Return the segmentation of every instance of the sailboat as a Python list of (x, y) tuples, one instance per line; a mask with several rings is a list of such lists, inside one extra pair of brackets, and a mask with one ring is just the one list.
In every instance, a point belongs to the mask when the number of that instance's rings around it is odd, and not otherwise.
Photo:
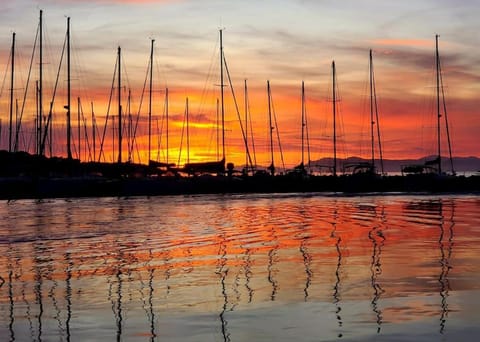
[(440, 175), (447, 175), (442, 170), (441, 139), (441, 124), (442, 112), (445, 119), (445, 125), (451, 170), (451, 174), (455, 175), (453, 163), (452, 151), (449, 130), (447, 111), (444, 92), (439, 51), (439, 37), (438, 33), (435, 37), (435, 43), (436, 85), (435, 89), (436, 97), (437, 125), (437, 154), (435, 158), (427, 161), (423, 164), (406, 165), (401, 167), (402, 174), (417, 174), (430, 173)]
[(350, 163), (344, 165), (344, 169), (351, 169), (353, 174), (359, 174), (378, 175), (377, 168), (375, 164), (375, 125), (376, 127), (378, 144), (379, 158), (381, 174), (384, 174), (383, 159), (383, 154), (381, 141), (378, 108), (376, 93), (375, 78), (373, 64), (373, 53), (370, 48), (369, 55), (369, 82), (370, 126), (371, 156), (370, 161)]
[(308, 131), (306, 114), (305, 95), (305, 90), (304, 81), (302, 81), (301, 92), (301, 160), (300, 164), (294, 167), (293, 171), (289, 172), (290, 174), (307, 175), (307, 169), (305, 165), (305, 137), (307, 141), (308, 162), (307, 165), (310, 169), (310, 155), (309, 150), (310, 152), (309, 144)]
[[(222, 132), (222, 159), (217, 161), (196, 162), (194, 163), (187, 162), (184, 166), (183, 170), (189, 174), (208, 173), (213, 173), (220, 174), (225, 172), (225, 119), (224, 96), (224, 63), (223, 40), (223, 30), (220, 30), (220, 80), (221, 98), (220, 96), (221, 104), (221, 110)], [(233, 164), (229, 164), (229, 169), (233, 171)]]

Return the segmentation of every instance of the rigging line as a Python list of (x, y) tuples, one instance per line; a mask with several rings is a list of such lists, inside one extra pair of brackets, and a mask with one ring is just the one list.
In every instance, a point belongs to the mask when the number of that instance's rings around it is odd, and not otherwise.
[(110, 109), (112, 101), (114, 91), (114, 87), (116, 78), (116, 72), (118, 64), (118, 57), (117, 55), (116, 62), (114, 68), (114, 70), (112, 82), (107, 110), (102, 136), (100, 144), (100, 149), (99, 153), (98, 162), (102, 161), (101, 160), (102, 154), (105, 162), (105, 155), (103, 149), (107, 128), (108, 121), (110, 113)]
[(443, 80), (442, 72), (441, 68), (440, 59), (439, 61), (440, 81), (441, 86), (441, 90), (445, 120), (446, 129), (448, 146), (449, 152), (449, 157), (451, 166), (451, 170), (452, 174), (455, 174), (454, 166), (453, 164), (452, 149), (450, 135), (449, 128), (449, 124), (447, 114), (447, 110), (445, 96)]
[(227, 64), (226, 57), (225, 59), (225, 54), (223, 54), (224, 65), (226, 70), (229, 83), (231, 89), (232, 95), (236, 109), (237, 117), (241, 130), (246, 150), (247, 155), (251, 166), (253, 169), (253, 164), (249, 150), (248, 146), (248, 142), (242, 122), (238, 104), (235, 94), (232, 81), (231, 78)]
[(309, 172), (311, 172), (311, 154), (310, 143), (309, 132), (308, 119), (307, 112), (306, 99), (305, 97), (304, 111), (305, 129), (307, 144), (307, 152), (308, 164)]
[[(38, 25), (36, 35), (34, 41), (29, 70), (26, 83), (26, 86), (23, 99), (22, 106), (20, 113), (20, 116), (18, 120), (16, 130), (14, 147), (14, 151), (18, 151), (19, 136), (19, 132), (21, 128), (21, 124), (24, 112), (25, 106), (31, 74), (33, 63), (35, 57), (35, 53), (39, 34), (39, 30), (40, 28)], [(26, 143), (24, 140), (24, 148), (26, 147)]]
[(218, 50), (217, 48), (218, 46), (219, 41), (216, 41), (214, 49), (211, 57), (211, 61), (209, 67), (206, 80), (205, 81), (202, 91), (201, 100), (198, 107), (199, 108), (198, 112), (202, 112), (203, 111), (203, 107), (205, 104), (206, 99), (208, 94), (208, 93), (212, 91), (208, 89), (207, 84), (209, 84), (211, 79), (213, 78), (213, 74), (212, 69), (216, 68), (217, 66), (217, 61), (216, 54)]
[(276, 131), (277, 138), (278, 142), (279, 150), (281, 158), (282, 166), (285, 172), (286, 169), (284, 160), (283, 151), (281, 143), (279, 130), (278, 126), (276, 113), (273, 98), (271, 94), (272, 109)]
[(7, 76), (9, 67), (10, 66), (13, 53), (13, 52), (11, 49), (9, 56), (9, 58), (6, 65), (5, 72), (2, 84), (0, 91), (0, 98), (2, 97), (4, 88), (5, 86)]
[[(159, 130), (157, 128), (158, 133), (157, 146), (157, 161), (158, 163), (160, 161), (160, 157), (162, 154), (164, 158), (165, 156), (165, 152), (161, 149), (162, 145), (162, 140), (163, 136), (164, 124), (166, 127), (166, 118), (167, 104), (165, 100), (164, 103), (161, 119), (161, 122)], [(157, 119), (157, 127), (158, 125), (158, 117)]]
[(180, 145), (179, 150), (179, 154), (178, 158), (177, 165), (180, 165), (181, 155), (182, 157), (183, 142), (185, 129), (186, 119), (186, 112), (185, 110), (183, 121), (181, 135)]
[(247, 103), (248, 117), (249, 115), (250, 131), (251, 138), (253, 157), (254, 161), (254, 165), (255, 167), (257, 166), (256, 153), (255, 142), (253, 132), (253, 127), (251, 111), (250, 106), (250, 99), (248, 99)]
[(382, 143), (380, 125), (379, 118), (379, 114), (377, 96), (376, 87), (375, 74), (373, 68), (373, 63), (372, 65), (372, 73), (373, 89), (373, 93), (374, 107), (376, 119), (377, 133), (378, 138), (379, 154), (380, 159), (381, 171), (382, 175), (385, 173), (384, 170), (383, 154)]
[(134, 144), (137, 153), (137, 157), (139, 161), (140, 162), (141, 162), (140, 149), (139, 149), (137, 141), (135, 140), (133, 144), (132, 143), (132, 147)]
[[(58, 69), (52, 97), (50, 104), (49, 115), (48, 113), (47, 121), (45, 125), (44, 134), (41, 142), (40, 155), (44, 155), (45, 143), (47, 138), (48, 132), (48, 128), (50, 127), (53, 113), (53, 107), (55, 100), (57, 90), (58, 86), (59, 78), (64, 57), (65, 53), (67, 40), (67, 36), (66, 35), (64, 42), (62, 52)], [(50, 137), (50, 143), (52, 143), (52, 137)]]
[[(348, 155), (347, 152), (347, 145), (345, 139), (345, 132), (344, 117), (342, 109), (340, 105), (338, 105), (337, 108), (337, 116), (340, 120), (338, 130), (340, 130), (340, 135), (337, 135), (337, 137), (342, 137), (341, 142), (340, 140), (341, 148), (343, 151), (343, 158), (344, 158)], [(335, 75), (336, 79), (335, 84), (336, 82), (336, 102), (340, 102), (342, 101), (339, 90), (338, 83), (338, 79), (336, 73)]]
[[(149, 60), (145, 78), (142, 90), (139, 106), (135, 123), (135, 126), (133, 131), (132, 146), (131, 144), (132, 151), (129, 152), (132, 153), (133, 151), (133, 146), (136, 145), (136, 137), (137, 131), (139, 124), (140, 115), (142, 106), (143, 106), (143, 102), (146, 89), (150, 66), (151, 64), (150, 60)], [(147, 161), (148, 165), (149, 161)], [(138, 157), (140, 157), (139, 154)], [(138, 150), (138, 145), (137, 148)]]
[[(81, 117), (83, 122), (84, 128), (84, 134), (85, 140), (87, 147), (87, 149), (85, 151), (85, 158), (86, 160), (91, 160), (92, 159), (92, 155), (91, 148), (88, 136), (87, 126), (87, 122), (85, 117), (82, 104), (80, 104), (80, 109)], [(88, 159), (87, 158), (87, 150), (88, 148)]]
[[(360, 120), (361, 120), (360, 126), (360, 130), (357, 136), (360, 138), (358, 144), (357, 143), (359, 149), (355, 152), (359, 152), (359, 157), (369, 156), (370, 160), (372, 155), (371, 144), (369, 150), (369, 144), (366, 145), (366, 152), (365, 149), (365, 141), (364, 137), (368, 135), (369, 132), (371, 132), (372, 123), (371, 116), (373, 112), (371, 106), (372, 106), (370, 86), (371, 73), (370, 68), (370, 59), (366, 67), (366, 75), (365, 80), (362, 84), (363, 88), (362, 87), (361, 105), (358, 107), (362, 109), (361, 110)], [(373, 141), (371, 139), (367, 141), (370, 143)], [(368, 123), (364, 122), (367, 121)]]
[(159, 126), (159, 121), (157, 116), (156, 121), (157, 140), (157, 146), (156, 161), (159, 162), (160, 160), (160, 153), (161, 143), (160, 145), (162, 135), (163, 123), (163, 117), (161, 122), (162, 126)]

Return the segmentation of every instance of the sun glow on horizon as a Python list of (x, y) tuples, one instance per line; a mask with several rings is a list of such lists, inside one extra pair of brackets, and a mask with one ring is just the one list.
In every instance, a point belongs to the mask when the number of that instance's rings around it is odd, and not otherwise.
[[(289, 166), (297, 165), (301, 159), (301, 81), (305, 81), (310, 158), (314, 160), (332, 156), (331, 59), (337, 62), (340, 96), (338, 119), (341, 157), (358, 156), (369, 158), (368, 75), (365, 71), (368, 49), (354, 41), (325, 39), (321, 31), (313, 31), (299, 39), (296, 32), (268, 30), (272, 22), (248, 28), (240, 26), (226, 31), (224, 50), (235, 95), (234, 103), (226, 70), (224, 75), (225, 95), (225, 147), (228, 160), (242, 166), (245, 162), (245, 147), (242, 129), (247, 132), (249, 149), (259, 164), (268, 165), (271, 161), (269, 144), (267, 80), (271, 83), (271, 113), (277, 121), (274, 132), (275, 160), (281, 160), (279, 136), (285, 164)], [(72, 124), (74, 148), (81, 151), (81, 160), (93, 159), (93, 117), (96, 122), (96, 158), (103, 138), (103, 152), (108, 160), (114, 161), (118, 148), (118, 107), (114, 65), (117, 45), (121, 45), (124, 56), (122, 65), (123, 81), (121, 96), (124, 134), (136, 135), (134, 139), (124, 136), (123, 156), (131, 155), (135, 162), (147, 163), (148, 156), (148, 54), (149, 40), (136, 38), (118, 25), (120, 41), (103, 46), (108, 28), (98, 24), (98, 40), (86, 40), (86, 33), (91, 31), (75, 20), (75, 48), (72, 75)], [(169, 37), (156, 37), (152, 102), (151, 153), (159, 160), (166, 157), (166, 91), (168, 87), (169, 159), (184, 160), (187, 143), (185, 115), (187, 97), (189, 102), (189, 144), (191, 161), (204, 161), (211, 157), (216, 158), (222, 149), (218, 101), (220, 97), (218, 33), (211, 29), (187, 30), (168, 26), (167, 20), (162, 28), (149, 21), (153, 31), (168, 32)], [(362, 31), (363, 39), (374, 51), (376, 86), (378, 97), (379, 116), (384, 159), (418, 158), (435, 153), (430, 142), (435, 140), (435, 119), (431, 104), (434, 97), (433, 58), (434, 39), (414, 38), (414, 33), (397, 29), (394, 35), (375, 34), (374, 38)], [(448, 39), (441, 40), (442, 68), (446, 85), (448, 114), (455, 156), (479, 155), (479, 145), (472, 142), (476, 139), (478, 103), (476, 96), (478, 68), (473, 64), (466, 68), (465, 56), (460, 56), (451, 46), (466, 47)], [(28, 94), (24, 94), (33, 39), (25, 39), (25, 32), (21, 32), (17, 51), (14, 93), (15, 105), (14, 119), (18, 122), (24, 95), (26, 99), (20, 135), (20, 148), (34, 153), (35, 117), (35, 82), (38, 78), (38, 64), (35, 57)], [(50, 16), (46, 46), (52, 46), (45, 57), (43, 114), (47, 118), (53, 95), (65, 26), (63, 22), (52, 21)], [(66, 156), (66, 74), (64, 61), (60, 71), (52, 114), (53, 155)], [(4, 34), (0, 51), (0, 64), (4, 66), (2, 91), (0, 95), (0, 149), (8, 149), (10, 96), (9, 63), (10, 34)], [(169, 13), (192, 6), (191, 1), (168, 1), (169, 5), (161, 8)], [(128, 1), (131, 9), (140, 13), (154, 4), (143, 1), (139, 8), (136, 1)], [(248, 102), (249, 124), (245, 126), (245, 97), (244, 81), (248, 79)], [(118, 5), (119, 24), (124, 18), (122, 1), (107, 1)], [(245, 32), (256, 36), (246, 40)], [(132, 31), (140, 30), (140, 26), (131, 26)], [(77, 5), (88, 10), (88, 5)]]

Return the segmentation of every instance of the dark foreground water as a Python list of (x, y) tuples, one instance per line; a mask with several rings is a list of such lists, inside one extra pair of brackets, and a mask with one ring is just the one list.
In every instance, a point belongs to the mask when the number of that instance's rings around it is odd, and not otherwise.
[(0, 341), (325, 341), (339, 340), (382, 341), (471, 341), (480, 335), (480, 196), (394, 196), (336, 197), (294, 194), (290, 195), (264, 195), (89, 199), (0, 202)]

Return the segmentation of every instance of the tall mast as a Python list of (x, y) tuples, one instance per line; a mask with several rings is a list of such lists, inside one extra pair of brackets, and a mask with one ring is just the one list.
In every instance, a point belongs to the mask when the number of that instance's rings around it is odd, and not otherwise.
[(37, 136), (37, 154), (42, 154), (41, 142), (42, 138), (43, 113), (43, 10), (40, 10), (39, 27), (39, 73), (38, 96), (38, 103)]
[(96, 123), (94, 111), (94, 106), (92, 101), (91, 103), (91, 107), (92, 125), (92, 131), (93, 149), (93, 161), (96, 161)]
[(186, 107), (185, 111), (186, 115), (186, 121), (187, 139), (187, 164), (190, 163), (190, 144), (189, 125), (189, 105), (188, 96), (186, 99)]
[(225, 121), (224, 100), (224, 82), (223, 51), (223, 31), (224, 30), (220, 29), (220, 71), (221, 85), (220, 83), (221, 91), (221, 105), (222, 127), (222, 155), (224, 161), (225, 159)]
[(374, 101), (373, 80), (373, 61), (372, 50), (370, 50), (369, 55), (369, 69), (370, 91), (370, 114), (371, 136), (371, 164), (373, 168), (375, 164), (374, 145), (374, 123), (375, 125), (374, 116)]
[(15, 69), (14, 71), (15, 63), (14, 65), (15, 55), (15, 37), (16, 35), (14, 31), (13, 33), (12, 39), (11, 58), (11, 82), (10, 95), (10, 99), (9, 126), (9, 152), (13, 152), (12, 145), (13, 123), (13, 116), (14, 98), (13, 100), (14, 94), (14, 75)]
[(72, 159), (71, 144), (71, 66), (70, 43), (70, 16), (67, 19), (67, 109), (67, 155), (68, 159)]
[[(133, 141), (132, 138), (133, 134), (132, 133), (132, 125), (131, 104), (131, 91), (130, 87), (128, 91), (127, 106), (127, 111), (128, 115), (127, 120), (127, 148), (128, 154), (127, 161), (130, 162), (132, 161)], [(148, 163), (149, 163), (150, 157), (149, 155)]]
[(81, 104), (80, 97), (77, 97), (77, 126), (78, 144), (78, 158), (81, 159)]
[(273, 134), (274, 126), (272, 125), (271, 104), (271, 92), (269, 80), (267, 80), (267, 85), (268, 105), (269, 123), (270, 147), (271, 163), (270, 168), (271, 174), (273, 177), (275, 170), (274, 163), (274, 159), (273, 138)]
[(379, 154), (380, 164), (382, 176), (384, 173), (383, 152), (380, 131), (380, 125), (378, 111), (375, 82), (375, 76), (373, 64), (373, 53), (370, 49), (370, 78), (371, 106), (371, 111), (372, 133), (371, 131), (372, 137), (372, 166), (374, 167), (375, 158), (374, 153), (374, 132), (373, 125), (377, 125), (377, 134)]
[(166, 108), (166, 162), (168, 166), (169, 160), (169, 94), (168, 87), (167, 87), (165, 92), (166, 96), (166, 100), (165, 98), (166, 104), (165, 103)]
[(337, 148), (336, 143), (337, 145), (336, 136), (336, 83), (336, 74), (335, 63), (336, 62), (332, 61), (332, 91), (333, 113), (333, 150), (334, 154), (333, 169), (333, 176), (336, 177), (337, 161)]
[(245, 154), (245, 169), (248, 175), (248, 166), (249, 162), (248, 153), (248, 96), (247, 79), (245, 79), (244, 82), (244, 92), (245, 104), (244, 102), (245, 110), (245, 135), (246, 139), (245, 140), (246, 149)]
[(35, 133), (35, 141), (36, 147), (35, 145), (36, 152), (34, 153), (38, 154), (39, 153), (38, 144), (40, 131), (39, 128), (40, 127), (38, 123), (39, 121), (39, 82), (37, 79), (35, 82), (35, 97), (36, 111), (35, 124), (36, 128)]
[(305, 96), (304, 81), (302, 81), (301, 96), (301, 165), (303, 168), (304, 164), (304, 140), (305, 122)]
[(220, 125), (220, 112), (219, 108), (220, 108), (219, 100), (217, 97), (216, 102), (216, 159), (219, 160), (220, 158), (220, 154), (219, 150), (220, 146), (220, 129), (219, 131)]
[(150, 70), (149, 91), (149, 107), (148, 128), (148, 162), (150, 162), (151, 158), (151, 135), (152, 113), (152, 96), (153, 74), (153, 54), (154, 44), (155, 40), (153, 38), (151, 41), (150, 62)]
[(441, 166), (441, 150), (440, 123), (441, 119), (440, 94), (440, 61), (439, 57), (438, 40), (439, 36), (438, 33), (435, 37), (435, 49), (436, 71), (436, 88), (437, 110), (437, 140), (438, 156), (437, 161), (438, 159), (438, 173), (440, 174), (442, 173)]
[(121, 93), (121, 48), (119, 45), (118, 50), (118, 133), (119, 135), (118, 140), (119, 138), (118, 145), (118, 163), (122, 163), (122, 114)]

